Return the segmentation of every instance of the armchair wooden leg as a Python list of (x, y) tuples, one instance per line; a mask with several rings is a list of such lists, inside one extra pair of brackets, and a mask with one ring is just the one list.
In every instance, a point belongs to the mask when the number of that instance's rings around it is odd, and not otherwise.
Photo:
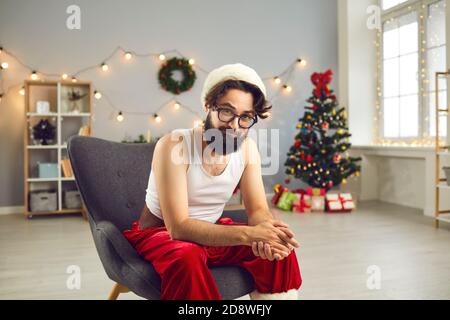
[(118, 283), (115, 283), (112, 290), (109, 295), (108, 300), (116, 300), (118, 297), (120, 293), (126, 293), (130, 291), (128, 288)]
[(82, 217), (85, 218), (83, 219), (87, 221), (88, 220), (87, 215), (87, 209), (83, 204), (81, 211)]

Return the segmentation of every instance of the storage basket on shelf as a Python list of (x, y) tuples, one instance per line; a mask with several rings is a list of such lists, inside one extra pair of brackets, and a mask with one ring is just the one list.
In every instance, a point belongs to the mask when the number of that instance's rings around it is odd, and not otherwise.
[(82, 206), (81, 198), (80, 194), (78, 190), (66, 190), (64, 193), (64, 199), (65, 207), (69, 209), (74, 209), (81, 208)]
[(57, 210), (57, 194), (56, 190), (40, 190), (30, 191), (29, 195), (30, 197), (30, 211), (34, 212), (39, 211), (53, 211)]
[(443, 167), (443, 169), (445, 173), (447, 181), (447, 185), (449, 185), (450, 187), (450, 167)]
[(38, 162), (38, 174), (39, 178), (57, 178), (58, 176), (58, 164), (56, 163), (42, 163)]

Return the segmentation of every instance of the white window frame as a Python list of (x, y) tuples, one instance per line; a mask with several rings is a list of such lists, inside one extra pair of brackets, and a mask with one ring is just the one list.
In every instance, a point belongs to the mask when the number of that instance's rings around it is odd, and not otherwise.
[[(429, 123), (430, 119), (426, 120), (429, 115), (428, 108), (428, 100), (427, 81), (434, 81), (434, 79), (427, 79), (427, 74), (423, 75), (423, 69), (427, 70), (428, 63), (427, 58), (427, 47), (426, 43), (428, 31), (427, 28), (427, 21), (428, 7), (433, 4), (441, 1), (439, 0), (410, 0), (386, 10), (382, 10), (381, 17), (381, 22), (382, 28), (387, 21), (397, 18), (412, 12), (417, 12), (418, 22), (418, 104), (418, 117), (419, 121), (418, 126), (418, 137), (385, 137), (384, 132), (384, 97), (383, 86), (384, 72), (383, 39), (384, 29), (379, 33), (378, 60), (380, 70), (378, 87), (381, 88), (381, 94), (379, 97), (379, 105), (381, 108), (381, 116), (379, 120), (379, 129), (378, 136), (380, 141), (400, 142), (410, 144), (418, 141), (433, 144), (435, 141), (435, 137), (429, 135)], [(380, 0), (380, 8), (382, 8), (382, 4)], [(446, 46), (450, 45), (446, 40)], [(422, 34), (421, 30), (425, 31)]]

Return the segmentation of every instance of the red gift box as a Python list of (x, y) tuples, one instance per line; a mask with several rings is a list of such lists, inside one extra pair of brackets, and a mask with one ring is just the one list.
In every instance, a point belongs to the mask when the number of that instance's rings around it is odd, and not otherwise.
[(326, 206), (327, 212), (334, 213), (348, 213), (352, 211), (355, 207), (352, 199), (351, 194), (327, 194), (326, 199)]
[(311, 197), (305, 194), (299, 194), (299, 201), (293, 205), (293, 210), (294, 212), (305, 213), (310, 213), (311, 211)]
[(309, 187), (306, 191), (306, 193), (310, 196), (325, 196), (326, 192), (326, 189), (320, 188), (315, 188)]
[(339, 196), (342, 204), (343, 210), (350, 212), (351, 211), (354, 209), (355, 209), (355, 204), (353, 200), (352, 195), (349, 193), (341, 193)]
[(316, 211), (321, 212), (325, 211), (325, 199), (326, 189), (322, 188), (311, 188), (311, 187), (306, 190), (306, 194), (311, 197), (311, 211)]
[(271, 200), (271, 202), (274, 206), (275, 205), (277, 204), (279, 199), (283, 193), (288, 191), (288, 188), (285, 187), (279, 184), (276, 184), (274, 187), (274, 191), (275, 193)]
[(294, 212), (303, 213), (311, 212), (311, 197), (306, 194), (306, 190), (302, 189), (297, 189), (292, 191), (293, 193), (297, 195), (298, 199), (297, 201), (293, 203), (293, 205), (292, 209)]

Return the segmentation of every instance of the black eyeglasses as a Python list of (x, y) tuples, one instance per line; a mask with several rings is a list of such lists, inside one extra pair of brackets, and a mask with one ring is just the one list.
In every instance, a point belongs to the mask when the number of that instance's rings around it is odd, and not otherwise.
[(253, 116), (253, 117), (247, 114), (241, 115), (240, 116), (236, 114), (229, 108), (217, 106), (215, 106), (210, 109), (217, 111), (219, 120), (226, 123), (230, 123), (231, 122), (237, 117), (239, 118), (238, 123), (240, 128), (245, 129), (249, 129), (257, 123), (257, 116)]

